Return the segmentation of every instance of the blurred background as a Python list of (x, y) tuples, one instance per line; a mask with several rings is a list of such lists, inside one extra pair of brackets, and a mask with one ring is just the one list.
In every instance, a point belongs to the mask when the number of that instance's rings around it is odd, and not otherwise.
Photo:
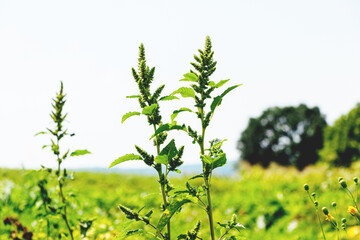
[[(50, 152), (40, 148), (49, 141), (47, 136), (33, 136), (51, 125), (51, 101), (63, 80), (67, 101), (65, 110), (68, 114), (66, 125), (70, 132), (75, 132), (75, 137), (65, 141), (64, 147), (85, 148), (91, 151), (92, 155), (64, 162), (66, 168), (106, 168), (116, 158), (132, 151), (135, 143), (145, 148), (151, 144), (145, 137), (151, 135), (151, 129), (141, 116), (121, 124), (122, 114), (139, 109), (137, 100), (124, 98), (136, 93), (137, 87), (131, 75), (131, 68), (137, 66), (138, 45), (144, 42), (149, 66), (156, 66), (154, 86), (166, 84), (164, 94), (169, 94), (182, 84), (177, 81), (191, 69), (190, 63), (199, 48), (203, 48), (206, 36), (210, 35), (218, 64), (213, 80), (231, 79), (229, 86), (241, 83), (241, 87), (230, 93), (216, 114), (209, 129), (208, 140), (215, 138), (228, 139), (224, 146), (229, 161), (237, 162), (241, 158), (267, 166), (272, 160), (284, 165), (294, 165), (301, 169), (319, 159), (317, 152), (325, 146), (322, 159), (338, 165), (347, 165), (359, 157), (358, 142), (349, 143), (352, 149), (347, 150), (343, 138), (359, 132), (359, 112), (348, 114), (360, 100), (360, 16), (360, 2), (354, 1), (283, 1), (97, 1), (1, 1), (0, 6), (0, 144), (1, 148), (0, 167), (19, 168), (38, 168), (42, 165), (51, 167), (57, 165)], [(191, 157), (199, 150), (190, 146), (185, 151), (185, 166), (199, 163), (199, 159)], [(179, 105), (174, 100), (161, 106), (164, 116), (169, 116)], [(189, 144), (189, 139), (181, 133), (171, 133), (179, 139), (179, 144)], [(177, 119), (179, 123), (197, 121), (190, 116), (184, 114)], [(121, 168), (125, 169), (142, 167), (141, 163), (125, 163)], [(333, 147), (337, 144), (334, 135), (341, 139), (342, 146)], [(328, 125), (331, 129), (323, 136), (322, 132)], [(351, 125), (356, 123), (357, 130), (352, 130)]]

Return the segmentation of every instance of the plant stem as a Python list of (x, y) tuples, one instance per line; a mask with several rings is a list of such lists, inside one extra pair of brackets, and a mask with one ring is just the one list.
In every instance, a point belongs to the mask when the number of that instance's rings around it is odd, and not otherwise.
[[(162, 176), (161, 177), (162, 172), (162, 168), (161, 168), (160, 169), (158, 172), (160, 182), (162, 197), (165, 210), (166, 209), (168, 204), (167, 201), (168, 196), (165, 190), (165, 185), (162, 180), (161, 182)], [(167, 227), (168, 239), (171, 239), (171, 228), (170, 219), (167, 224)], [(158, 143), (158, 138), (156, 135), (156, 139), (157, 155), (161, 154), (160, 153), (160, 146)], [(155, 124), (153, 124), (154, 129), (154, 133), (155, 133), (157, 129)], [(167, 172), (164, 176), (164, 180), (166, 180), (167, 176)], [(161, 166), (160, 164), (160, 168)]]
[[(208, 202), (206, 207), (209, 221), (210, 228), (211, 240), (215, 240), (214, 226), (213, 219), (212, 205), (211, 196), (211, 192), (210, 190), (211, 186), (208, 176), (205, 176), (205, 172), (204, 174), (204, 183), (206, 187), (207, 199)], [(202, 107), (201, 110), (201, 116), (202, 132), (200, 146), (201, 151), (201, 155), (204, 155), (205, 153), (204, 145), (205, 133), (205, 129), (203, 124), (204, 120), (204, 111)], [(204, 162), (203, 164), (203, 171), (204, 169)]]
[[(73, 232), (69, 224), (67, 217), (67, 213), (66, 200), (63, 193), (62, 187), (61, 178), (58, 179), (59, 187), (59, 191), (60, 195), (63, 205), (63, 211), (64, 209), (62, 216), (65, 222), (69, 232), (72, 240), (74, 240), (73, 236)], [(59, 160), (58, 169), (59, 175), (60, 177), (60, 164), (61, 164)]]
[(67, 217), (67, 213), (66, 200), (64, 196), (62, 187), (61, 178), (61, 164), (62, 160), (60, 158), (60, 151), (59, 140), (59, 136), (57, 136), (57, 146), (59, 147), (59, 151), (57, 155), (58, 163), (58, 176), (59, 190), (59, 194), (63, 204), (63, 211), (64, 209), (62, 216), (65, 222), (69, 232), (72, 240), (74, 240), (73, 236), (73, 232), (69, 224)]
[[(318, 211), (317, 207), (313, 207), (315, 208), (315, 211), (317, 215), (320, 226), (323, 236), (324, 240), (326, 240), (326, 239), (323, 229), (320, 217)], [(307, 193), (309, 197), (309, 198), (313, 204), (313, 199), (311, 197), (309, 192), (307, 190)]]

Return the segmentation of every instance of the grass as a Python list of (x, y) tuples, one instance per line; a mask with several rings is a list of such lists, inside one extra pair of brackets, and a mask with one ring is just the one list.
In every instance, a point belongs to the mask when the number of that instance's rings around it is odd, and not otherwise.
[[(316, 191), (320, 209), (325, 206), (331, 211), (331, 203), (336, 201), (339, 218), (346, 217), (348, 226), (356, 224), (356, 220), (347, 213), (347, 208), (353, 203), (340, 188), (337, 180), (340, 175), (349, 182), (358, 173), (360, 168), (356, 166), (348, 169), (338, 168), (330, 169), (325, 166), (309, 167), (300, 173), (296, 169), (273, 166), (266, 170), (259, 167), (252, 167), (244, 166), (241, 173), (237, 176), (217, 178), (212, 185), (215, 222), (222, 222), (222, 219), (230, 219), (233, 213), (238, 214), (238, 221), (245, 226), (246, 230), (239, 234), (239, 238), (256, 240), (273, 239), (300, 239), (304, 240), (322, 239), (321, 233), (313, 207), (303, 189), (304, 183), (309, 183), (311, 192)], [(67, 182), (66, 189), (76, 196), (74, 206), (70, 206), (71, 217), (70, 222), (74, 223), (80, 219), (89, 218), (96, 218), (88, 233), (88, 239), (112, 239), (123, 231), (129, 221), (124, 216), (118, 208), (118, 204), (123, 204), (133, 209), (139, 209), (145, 206), (146, 210), (152, 209), (159, 213), (162, 201), (159, 192), (159, 186), (155, 177), (97, 173), (75, 172), (75, 180)], [(3, 218), (7, 216), (17, 216), (20, 222), (34, 232), (34, 239), (42, 239), (46, 230), (44, 219), (36, 216), (40, 212), (39, 205), (39, 200), (36, 196), (39, 189), (36, 184), (36, 172), (31, 173), (21, 170), (0, 169), (0, 197), (3, 201), (0, 206), (0, 216)], [(205, 225), (201, 227), (201, 235), (208, 236), (207, 213), (193, 204), (184, 206), (181, 214), (175, 216), (172, 221), (174, 236), (181, 234), (194, 227), (198, 218)], [(336, 239), (336, 233), (329, 223), (325, 221), (325, 215), (320, 215), (328, 239)], [(0, 239), (7, 239), (11, 227), (0, 224)], [(185, 188), (182, 184), (187, 180), (183, 178), (172, 178), (171, 182), (177, 188)], [(48, 186), (50, 194), (56, 195), (56, 180)], [(65, 229), (64, 225), (55, 215), (50, 222), (59, 222), (59, 227)], [(135, 229), (142, 223), (132, 223), (127, 230)], [(140, 237), (136, 236), (128, 239), (153, 239), (147, 236)], [(75, 239), (79, 239), (79, 229), (75, 229), (74, 234)], [(216, 225), (215, 233), (220, 237), (220, 228)], [(194, 186), (202, 181), (193, 180)]]

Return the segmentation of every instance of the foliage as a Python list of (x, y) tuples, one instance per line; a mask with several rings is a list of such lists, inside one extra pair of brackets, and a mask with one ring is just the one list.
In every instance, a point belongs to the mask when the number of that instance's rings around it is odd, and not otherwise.
[[(214, 218), (224, 225), (228, 222), (220, 219), (231, 219), (232, 215), (236, 214), (246, 228), (237, 239), (243, 240), (247, 239), (256, 240), (275, 239), (282, 240), (308, 240), (321, 239), (322, 236), (313, 207), (313, 203), (309, 202), (302, 188), (304, 182), (310, 183), (310, 194), (315, 190), (320, 206), (327, 206), (332, 214), (331, 202), (335, 201), (337, 205), (338, 220), (345, 217), (348, 234), (356, 225), (358, 221), (347, 212), (349, 206), (353, 204), (351, 199), (340, 188), (336, 176), (342, 176), (350, 184), (351, 176), (359, 174), (360, 168), (355, 165), (350, 168), (342, 169), (328, 169), (324, 167), (308, 167), (301, 172), (293, 168), (281, 167), (272, 165), (266, 170), (259, 167), (250, 167), (245, 164), (241, 174), (224, 177), (213, 175), (212, 188), (213, 198)], [(73, 223), (81, 219), (97, 217), (87, 234), (87, 239), (113, 239), (116, 235), (120, 240), (130, 229), (141, 228), (151, 232), (153, 228), (142, 223), (127, 219), (118, 207), (119, 203), (137, 211), (142, 208), (141, 216), (153, 209), (152, 222), (157, 223), (162, 212), (159, 207), (163, 202), (157, 191), (158, 185), (157, 176), (139, 176), (109, 173), (97, 173), (75, 172), (76, 177), (71, 183), (71, 190), (77, 197), (73, 199), (73, 203), (79, 211), (72, 211), (68, 219)], [(27, 174), (22, 170), (0, 169), (0, 215), (2, 219), (7, 216), (15, 217), (34, 234), (33, 238), (46, 239), (46, 223), (43, 218), (35, 216), (41, 211), (40, 202), (37, 173)], [(210, 233), (206, 223), (207, 216), (201, 208), (194, 204), (187, 204), (182, 207), (181, 213), (174, 216), (172, 223), (172, 235), (177, 236), (191, 232), (198, 221), (202, 222), (198, 236), (204, 239), (209, 239)], [(336, 232), (330, 223), (325, 220), (325, 216), (320, 212), (327, 238), (336, 239)], [(188, 176), (180, 175), (169, 179), (176, 189), (183, 189), (183, 183), (188, 180)], [(7, 239), (14, 227), (0, 223), (0, 239)], [(49, 181), (47, 186), (50, 195), (57, 201), (57, 181)], [(153, 236), (147, 234), (128, 236), (128, 240), (154, 240)], [(53, 216), (52, 222), (58, 221), (58, 229), (52, 230), (62, 232), (67, 230), (61, 219)], [(220, 237), (225, 229), (215, 224), (215, 234)], [(80, 228), (76, 227), (73, 232), (75, 239), (80, 239)], [(192, 185), (201, 184), (202, 178), (192, 180)], [(284, 209), (285, 214), (277, 215), (277, 211), (280, 207)], [(353, 186), (349, 184), (349, 189), (355, 194)], [(238, 230), (232, 230), (234, 235)], [(271, 220), (272, 224), (266, 229)]]
[[(360, 213), (358, 205), (358, 196), (357, 192), (358, 182), (358, 178), (356, 177), (353, 178), (353, 184), (354, 192), (351, 191), (343, 177), (339, 177), (338, 180), (340, 186), (350, 198), (352, 202), (347, 211), (357, 222), (356, 226), (351, 226), (347, 232), (347, 219), (343, 217), (339, 217), (337, 211), (337, 203), (332, 201), (331, 205), (335, 213), (330, 213), (327, 207), (322, 207), (322, 211), (326, 218), (326, 219), (334, 229), (336, 231), (338, 240), (342, 239), (342, 234), (346, 235), (351, 239), (359, 239), (360, 235), (359, 231), (360, 229)], [(324, 232), (322, 224), (320, 219), (319, 214), (318, 208), (319, 204), (316, 197), (316, 193), (314, 192), (310, 195), (309, 191), (310, 189), (309, 185), (305, 184), (304, 188), (308, 195), (311, 202), (313, 202), (317, 216), (318, 216), (319, 222), (324, 240), (326, 240), (326, 235)], [(356, 229), (356, 231), (353, 230)]]
[[(51, 228), (50, 219), (52, 215), (59, 216), (63, 219), (71, 239), (73, 240), (73, 227), (68, 219), (68, 201), (72, 196), (71, 194), (67, 195), (65, 194), (63, 189), (67, 180), (72, 179), (72, 175), (68, 174), (67, 170), (61, 168), (61, 163), (68, 158), (70, 150), (68, 150), (64, 153), (61, 152), (60, 145), (60, 141), (66, 136), (75, 136), (67, 132), (69, 131), (63, 127), (63, 123), (67, 116), (67, 114), (63, 114), (63, 109), (66, 101), (64, 96), (66, 96), (63, 92), (63, 83), (61, 82), (60, 90), (55, 99), (53, 99), (53, 110), (50, 115), (54, 124), (54, 129), (47, 128), (47, 132), (41, 132), (37, 134), (50, 134), (51, 138), (51, 143), (42, 148), (50, 147), (58, 163), (58, 167), (55, 173), (58, 184), (58, 193), (61, 201), (56, 204), (50, 196), (47, 187), (48, 179), (49, 175), (38, 174), (43, 177), (36, 183), (40, 189), (39, 193), (43, 210), (42, 217), (46, 218), (47, 232), (47, 239), (51, 236), (51, 232), (55, 232)], [(84, 155), (91, 153), (87, 150), (76, 150), (70, 154), (71, 157)], [(52, 173), (52, 169), (41, 168), (39, 172)], [(88, 228), (83, 228), (82, 233), (85, 236)], [(53, 229), (57, 229), (57, 223), (53, 224)], [(67, 235), (65, 232), (60, 232), (60, 237), (62, 234)]]
[[(151, 220), (152, 210), (143, 216), (140, 215), (140, 211), (136, 212), (124, 206), (120, 205), (120, 209), (126, 216), (129, 219), (144, 223), (152, 227), (155, 231), (155, 234), (142, 229), (131, 230), (127, 231), (126, 236), (141, 234), (148, 234), (152, 235), (156, 238), (165, 239), (171, 239), (171, 229), (170, 220), (173, 215), (185, 202), (179, 206), (169, 200), (169, 193), (172, 189), (167, 178), (170, 172), (181, 172), (177, 169), (182, 165), (181, 157), (183, 156), (184, 147), (177, 148), (173, 139), (162, 148), (167, 138), (167, 133), (163, 132), (155, 136), (154, 143), (157, 155), (150, 154), (142, 148), (136, 145), (135, 148), (138, 154), (131, 153), (120, 157), (112, 162), (109, 167), (113, 167), (121, 163), (132, 160), (141, 160), (147, 165), (153, 168), (157, 172), (163, 201), (162, 210), (165, 212), (172, 212), (163, 217), (161, 218), (156, 226), (152, 224)], [(177, 97), (169, 96), (160, 97), (165, 85), (161, 85), (152, 94), (150, 88), (154, 78), (155, 68), (151, 68), (146, 64), (145, 51), (143, 44), (139, 46), (138, 72), (133, 67), (132, 73), (139, 90), (139, 95), (133, 95), (127, 97), (138, 99), (141, 111), (134, 111), (126, 113), (122, 118), (122, 123), (130, 117), (140, 115), (145, 115), (149, 124), (153, 127), (155, 133), (163, 126), (161, 121), (162, 117), (160, 114), (160, 101), (178, 99)], [(167, 233), (162, 233), (165, 224), (167, 227)]]
[(329, 126), (325, 129), (324, 140), (324, 148), (320, 151), (321, 159), (333, 165), (338, 166), (350, 166), (354, 162), (360, 159), (360, 103), (347, 114), (342, 116), (337, 120), (335, 122), (333, 126)]
[[(211, 179), (213, 170), (226, 164), (226, 154), (221, 150), (222, 145), (225, 140), (221, 140), (217, 139), (210, 141), (210, 145), (208, 149), (205, 148), (205, 136), (206, 130), (214, 116), (215, 110), (221, 103), (225, 95), (240, 85), (235, 85), (228, 88), (219, 95), (215, 97), (211, 96), (214, 90), (223, 86), (230, 79), (220, 81), (217, 83), (210, 81), (210, 76), (215, 72), (217, 62), (213, 60), (214, 53), (211, 41), (207, 36), (205, 43), (204, 51), (199, 49), (199, 56), (194, 55), (195, 62), (190, 63), (194, 69), (184, 75), (184, 78), (179, 81), (191, 82), (190, 87), (182, 87), (172, 93), (172, 96), (179, 94), (184, 98), (191, 98), (194, 102), (195, 110), (185, 107), (179, 109), (174, 111), (171, 117), (171, 123), (165, 124), (163, 129), (159, 129), (155, 134), (156, 136), (164, 131), (177, 130), (181, 130), (185, 132), (192, 138), (193, 142), (198, 144), (200, 149), (200, 158), (203, 168), (203, 173), (197, 176), (203, 177), (204, 184), (200, 187), (205, 190), (204, 193), (206, 197), (206, 203), (201, 199), (203, 195), (197, 194), (196, 190), (192, 188), (188, 182), (186, 183), (189, 195), (197, 198), (202, 204), (208, 216), (211, 240), (215, 240), (215, 235), (214, 230), (215, 226), (213, 218), (213, 209), (211, 197)], [(197, 131), (189, 125), (184, 124), (180, 126), (175, 120), (178, 114), (183, 112), (192, 112), (200, 120), (201, 128)], [(211, 101), (210, 107), (206, 107), (210, 99)]]
[(246, 129), (242, 132), (238, 147), (242, 154), (242, 158), (252, 164), (260, 164), (263, 166), (269, 166), (270, 162), (274, 162), (286, 166), (293, 165), (302, 170), (307, 165), (314, 163), (318, 160), (318, 156), (317, 151), (323, 147), (323, 128), (327, 125), (318, 107), (310, 108), (303, 104), (296, 107), (274, 107), (266, 110), (257, 118), (251, 118)]

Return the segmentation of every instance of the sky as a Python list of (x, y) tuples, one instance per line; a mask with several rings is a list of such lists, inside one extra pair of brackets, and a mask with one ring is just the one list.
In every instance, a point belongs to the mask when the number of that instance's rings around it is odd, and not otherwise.
[[(62, 149), (88, 149), (93, 154), (66, 160), (64, 166), (70, 168), (108, 167), (113, 160), (125, 154), (135, 152), (134, 145), (139, 145), (150, 152), (154, 151), (149, 139), (153, 129), (147, 124), (145, 117), (134, 117), (121, 124), (121, 116), (130, 111), (139, 111), (138, 102), (125, 96), (137, 94), (137, 86), (131, 75), (131, 68), (137, 66), (138, 47), (142, 42), (145, 46), (148, 65), (156, 67), (153, 88), (165, 84), (164, 95), (169, 94), (185, 83), (177, 81), (191, 69), (190, 63), (199, 48), (203, 48), (206, 35), (211, 37), (215, 53), (214, 58), (219, 64), (211, 80), (231, 79), (227, 85), (244, 84), (227, 95), (214, 117), (207, 134), (207, 141), (214, 138), (229, 139), (223, 146), (229, 160), (238, 160), (240, 156), (236, 146), (241, 133), (246, 127), (250, 117), (258, 117), (267, 107), (297, 105), (303, 102), (310, 107), (319, 106), (330, 125), (341, 115), (346, 113), (360, 101), (360, 2), (355, 0), (343, 1), (236, 0), (232, 1), (191, 0), (173, 1), (148, 0), (116, 1), (10, 1), (2, 0), (0, 7), (0, 167), (21, 168), (38, 168), (42, 165), (50, 167), (56, 166), (56, 160), (49, 149), (40, 149), (50, 141), (48, 135), (34, 136), (38, 132), (52, 126), (50, 117), (51, 103), (63, 80), (67, 101), (65, 110), (68, 114), (66, 127), (77, 135), (61, 144)], [(197, 164), (199, 150), (184, 133), (174, 132), (169, 135), (177, 139), (177, 146), (186, 145), (184, 158), (185, 164)], [(170, 112), (185, 105), (172, 101), (160, 105), (165, 122), (170, 121)], [(186, 113), (178, 117), (178, 123), (186, 122), (198, 126), (197, 119)], [(143, 167), (140, 162), (123, 163), (122, 168)], [(191, 102), (185, 101), (186, 107), (191, 107)]]

